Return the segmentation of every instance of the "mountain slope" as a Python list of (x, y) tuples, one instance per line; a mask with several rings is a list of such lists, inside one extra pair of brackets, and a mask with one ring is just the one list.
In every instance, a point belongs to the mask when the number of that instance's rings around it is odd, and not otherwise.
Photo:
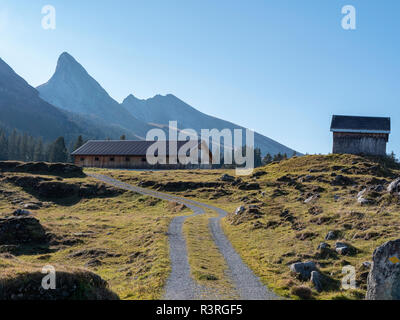
[(14, 72), (12, 68), (0, 58), (0, 125), (10, 130), (16, 129), (36, 137), (41, 137), (47, 141), (51, 141), (60, 136), (64, 136), (67, 141), (75, 139), (78, 135), (82, 135), (86, 138), (97, 139), (104, 139), (108, 137), (115, 139), (119, 138), (122, 134), (126, 134), (130, 139), (135, 137), (133, 132), (119, 126), (109, 124), (94, 117), (80, 115), (62, 110), (50, 104), (39, 97), (38, 91), (27, 83), (24, 79)]
[(9, 128), (15, 128), (35, 136), (47, 137), (49, 139), (54, 139), (66, 133), (72, 135), (79, 132), (79, 128), (77, 124), (70, 120), (65, 113), (41, 99), (36, 89), (32, 87), (22, 78), (13, 71), (14, 70), (1, 59), (0, 60), (0, 120), (3, 125)]
[(151, 127), (136, 118), (117, 102), (111, 98), (95, 79), (93, 79), (83, 67), (69, 54), (65, 52), (58, 59), (56, 70), (54, 74), (48, 82), (37, 87), (41, 98), (54, 105), (60, 108), (79, 114), (92, 117), (94, 119), (131, 130), (139, 137), (145, 137), (146, 133)]
[[(122, 105), (140, 120), (147, 122), (168, 125), (168, 121), (178, 121), (178, 129), (185, 129), (190, 128), (200, 132), (201, 129), (211, 129), (215, 128), (221, 130), (226, 128), (231, 130), (236, 129), (244, 129), (243, 127), (221, 119), (207, 115), (197, 110), (173, 95), (169, 94), (165, 96), (157, 95), (155, 97), (145, 100), (138, 99), (131, 94), (123, 101)], [(269, 153), (273, 155), (279, 153), (286, 153), (289, 157), (295, 151), (269, 138), (255, 132), (255, 146), (260, 148), (263, 154)]]

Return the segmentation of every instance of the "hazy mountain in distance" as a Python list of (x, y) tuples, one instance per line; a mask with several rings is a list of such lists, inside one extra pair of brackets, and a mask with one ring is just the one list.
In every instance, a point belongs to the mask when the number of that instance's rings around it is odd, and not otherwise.
[(79, 114), (95, 118), (106, 123), (125, 128), (135, 133), (138, 138), (143, 138), (151, 127), (145, 123), (137, 119), (121, 105), (113, 99), (108, 94), (95, 79), (93, 79), (83, 67), (69, 54), (65, 52), (59, 56), (55, 73), (48, 82), (37, 87), (41, 98), (50, 103), (60, 108)]
[[(143, 100), (130, 95), (123, 101), (122, 105), (140, 120), (146, 122), (167, 125), (169, 121), (177, 121), (179, 129), (191, 128), (198, 132), (202, 129), (211, 129), (215, 128), (219, 130), (226, 128), (231, 130), (236, 129), (244, 129), (243, 127), (221, 119), (202, 113), (173, 95), (169, 94), (165, 96), (157, 95), (155, 97)], [(264, 156), (267, 152), (273, 155), (279, 153), (283, 154), (285, 153), (289, 156), (293, 155), (294, 150), (287, 147), (269, 138), (255, 132), (255, 146), (260, 148)]]

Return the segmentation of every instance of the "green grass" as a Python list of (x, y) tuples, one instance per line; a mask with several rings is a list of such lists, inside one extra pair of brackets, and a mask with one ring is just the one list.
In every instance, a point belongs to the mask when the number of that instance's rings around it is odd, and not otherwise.
[[(361, 267), (362, 262), (371, 260), (374, 249), (386, 241), (397, 238), (400, 227), (400, 208), (398, 200), (384, 192), (370, 196), (375, 197), (376, 203), (366, 206), (357, 204), (356, 194), (366, 186), (379, 183), (383, 178), (388, 182), (400, 174), (397, 167), (383, 161), (379, 162), (372, 158), (349, 155), (337, 155), (319, 156), (311, 156), (297, 157), (257, 169), (266, 173), (260, 177), (241, 177), (246, 182), (258, 182), (262, 189), (253, 191), (239, 190), (228, 183), (220, 188), (202, 188), (173, 193), (178, 195), (212, 204), (232, 213), (240, 205), (246, 204), (241, 200), (245, 196), (258, 205), (261, 213), (259, 217), (243, 216), (239, 220), (232, 214), (223, 220), (222, 225), (225, 232), (242, 258), (261, 279), (268, 286), (284, 297), (297, 298), (291, 293), (293, 287), (306, 286), (313, 288), (311, 283), (298, 281), (289, 271), (289, 265), (294, 262), (312, 260), (317, 263), (321, 271), (337, 281), (341, 281), (343, 265), (350, 264), (356, 268), (358, 289), (347, 291), (335, 286), (321, 293), (313, 291), (313, 298), (318, 299), (360, 299), (364, 296), (366, 288), (365, 271)], [(144, 172), (109, 170), (103, 171), (114, 177), (133, 184), (145, 181), (156, 181), (161, 184), (173, 181), (215, 182), (224, 172), (234, 176), (234, 170), (187, 170)], [(359, 251), (353, 256), (342, 256), (322, 258), (317, 255), (317, 247), (320, 242), (325, 241), (334, 247), (336, 240), (324, 241), (326, 234), (332, 230), (340, 231), (340, 239), (356, 247)], [(333, 174), (347, 176), (357, 182), (355, 186), (332, 186)], [(309, 204), (304, 203), (307, 193), (313, 193), (319, 188), (320, 198)], [(284, 220), (280, 215), (283, 210), (288, 210), (294, 218), (294, 223)], [(290, 175), (296, 183), (290, 184), (276, 180), (284, 175)], [(313, 180), (301, 182), (301, 178), (307, 175), (311, 176)], [(225, 196), (219, 189), (227, 191)], [(278, 195), (277, 191), (283, 191), (283, 195)], [(337, 202), (334, 195), (341, 197)], [(316, 211), (321, 213), (315, 215), (311, 213)]]
[(209, 218), (217, 216), (213, 213), (209, 212), (205, 214), (187, 218), (183, 227), (183, 232), (187, 243), (189, 263), (192, 277), (201, 285), (211, 289), (217, 295), (219, 299), (230, 299), (237, 298), (233, 290), (233, 285), (227, 273), (228, 267), (222, 255), (214, 243), (209, 227)]
[[(61, 240), (79, 240), (83, 243), (68, 245), (56, 245), (49, 248), (51, 252), (44, 254), (18, 254), (19, 261), (28, 265), (52, 264), (62, 266), (68, 266), (87, 269), (96, 273), (108, 282), (111, 290), (118, 294), (121, 299), (158, 299), (162, 297), (165, 283), (170, 271), (169, 250), (167, 233), (169, 224), (172, 218), (177, 215), (191, 214), (187, 209), (181, 212), (174, 212), (167, 202), (129, 192), (111, 197), (104, 197), (65, 199), (56, 203), (42, 199), (43, 207), (38, 210), (32, 210), (34, 215), (48, 231), (54, 234)], [(36, 201), (35, 196), (14, 185), (3, 180), (0, 184), (0, 190), (11, 191), (10, 195), (0, 194), (0, 211), (4, 215), (20, 207), (20, 204), (12, 204), (11, 201), (24, 202)], [(73, 253), (85, 249), (98, 249), (105, 250), (109, 255), (73, 257)], [(84, 178), (63, 179), (71, 183), (99, 183), (93, 179), (88, 177)], [(84, 265), (92, 259), (97, 259), (101, 261), (101, 265), (92, 267)], [(6, 267), (0, 275), (9, 274)]]

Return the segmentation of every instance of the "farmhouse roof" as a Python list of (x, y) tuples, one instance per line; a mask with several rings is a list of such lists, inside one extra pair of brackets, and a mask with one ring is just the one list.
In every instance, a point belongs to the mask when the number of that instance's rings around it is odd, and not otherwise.
[(389, 117), (367, 117), (353, 116), (333, 115), (331, 125), (331, 132), (346, 132), (369, 133), (390, 133), (391, 127), (391, 121)]
[[(145, 156), (147, 151), (149, 147), (157, 141), (146, 141), (124, 140), (90, 140), (71, 154), (81, 156), (85, 155), (116, 156)], [(166, 143), (166, 155), (172, 154), (176, 155), (176, 152), (170, 153), (169, 148), (169, 141), (162, 141)], [(177, 141), (177, 150), (178, 150), (189, 141)], [(197, 141), (190, 141), (193, 143), (189, 146), (193, 147), (198, 146), (199, 142)]]

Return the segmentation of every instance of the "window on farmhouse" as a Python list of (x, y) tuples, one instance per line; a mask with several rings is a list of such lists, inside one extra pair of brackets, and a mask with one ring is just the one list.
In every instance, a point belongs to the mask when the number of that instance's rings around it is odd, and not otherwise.
[(95, 157), (95, 161), (99, 161), (99, 157)]
[(146, 158), (142, 158), (142, 160), (141, 158), (142, 162), (146, 162), (147, 161)]
[(84, 161), (84, 158), (80, 158), (80, 161)]
[(114, 157), (111, 157), (110, 160), (112, 162), (115, 160)]
[(130, 157), (126, 157), (125, 159), (127, 163), (128, 162), (130, 161)]

